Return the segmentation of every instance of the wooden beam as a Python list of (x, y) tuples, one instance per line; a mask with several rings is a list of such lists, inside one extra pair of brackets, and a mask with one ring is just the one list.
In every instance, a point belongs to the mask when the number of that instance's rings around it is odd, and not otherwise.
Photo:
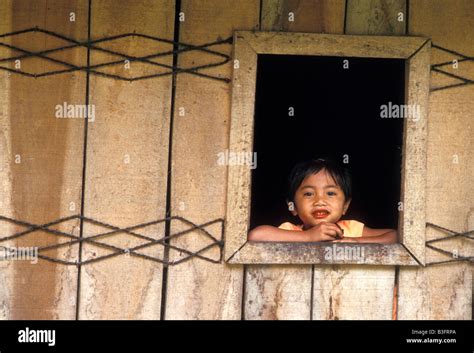
[(262, 242), (248, 242), (243, 248), (232, 257), (229, 263), (268, 264), (348, 264), (371, 265), (395, 265), (418, 266), (419, 264), (407, 251), (403, 245), (399, 244), (386, 245), (374, 244), (313, 243), (284, 243)]
[(247, 42), (256, 53), (282, 55), (304, 55), (327, 56), (378, 58), (384, 58), (405, 59), (410, 57), (426, 43), (427, 39), (422, 37), (378, 36), (344, 35), (324, 34), (277, 32), (238, 31), (236, 34), (237, 38), (242, 39)]
[[(239, 40), (235, 31), (234, 36), (234, 60), (238, 60), (239, 68), (234, 70), (232, 77), (232, 103), (230, 116), (231, 124), (229, 140), (229, 147), (232, 152), (239, 152), (252, 153), (254, 141), (254, 123), (257, 65), (257, 54), (245, 40)], [(246, 241), (248, 232), (251, 201), (251, 172), (247, 165), (230, 165), (227, 176), (226, 219), (225, 230), (227, 235), (226, 239), (224, 257), (226, 261), (237, 252)]]
[(402, 180), (400, 199), (403, 203), (403, 212), (400, 212), (398, 231), (400, 235), (399, 241), (410, 251), (420, 264), (424, 265), (425, 261), (426, 197), (426, 170), (428, 107), (430, 84), (430, 62), (431, 42), (427, 41), (406, 62), (405, 87), (406, 105), (418, 108), (420, 112), (417, 119), (405, 119), (404, 126), (402, 168), (401, 172)]

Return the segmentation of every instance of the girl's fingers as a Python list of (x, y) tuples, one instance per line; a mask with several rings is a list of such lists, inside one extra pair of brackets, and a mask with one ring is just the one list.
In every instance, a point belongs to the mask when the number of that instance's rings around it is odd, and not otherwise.
[(335, 224), (327, 224), (328, 230), (329, 231), (331, 231), (331, 235), (333, 235), (336, 237), (342, 238), (344, 237), (343, 232), (341, 228)]
[(335, 241), (335, 238), (334, 237), (329, 235), (323, 234), (322, 236), (322, 240), (325, 241)]
[(339, 235), (338, 234), (336, 230), (332, 228), (328, 228), (328, 229), (324, 231), (324, 234), (329, 236), (333, 238), (335, 238)]

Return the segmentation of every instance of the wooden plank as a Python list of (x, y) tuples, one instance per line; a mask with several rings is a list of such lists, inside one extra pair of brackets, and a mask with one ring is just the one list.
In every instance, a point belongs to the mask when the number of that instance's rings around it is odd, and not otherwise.
[(314, 310), (313, 319), (324, 320), (387, 320), (391, 319), (392, 312), (391, 312), (393, 296), (391, 290), (393, 289), (394, 271), (385, 267), (352, 265), (336, 265), (329, 267), (315, 266), (314, 277)]
[[(474, 304), (473, 306), (474, 298), (474, 267), (471, 266), (471, 315), (471, 321), (474, 316)], [(468, 214), (468, 220), (467, 225), (469, 230), (470, 230), (474, 229), (474, 209), (471, 209)], [(466, 299), (469, 301), (469, 298)]]
[[(66, 102), (73, 104), (84, 104), (85, 90), (84, 74), (79, 72), (39, 78), (28, 77), (16, 74), (9, 76), (2, 70), (1, 111), (0, 117), (2, 126), (1, 151), (2, 188), (0, 214), (12, 218), (36, 224), (46, 223), (78, 213), (69, 206), (80, 207), (83, 139), (83, 119), (57, 119), (55, 107)], [(77, 272), (75, 267), (40, 260), (37, 264), (26, 261), (1, 261), (0, 317), (10, 319), (73, 319), (75, 315)], [(87, 38), (87, 0), (81, 0), (64, 2), (59, 0), (49, 1), (44, 0), (36, 1), (21, 0), (17, 1), (1, 1), (0, 6), (0, 34), (37, 27), (55, 31), (74, 38)], [(30, 32), (18, 36), (0, 38), (1, 42), (32, 51), (39, 51), (62, 46), (69, 43), (37, 33)], [(67, 240), (41, 231), (37, 231), (0, 245), (28, 247), (52, 245)], [(22, 71), (34, 73), (63, 69), (63, 66), (35, 58), (20, 59)], [(53, 57), (78, 65), (84, 65), (85, 57), (80, 48), (56, 53)], [(69, 261), (75, 261), (78, 248), (73, 246), (47, 251), (44, 255)], [(54, 229), (78, 235), (78, 220), (58, 224)], [(6, 236), (27, 229), (21, 226), (7, 225), (2, 221), (0, 237)], [(23, 53), (2, 48), (0, 54), (2, 58), (20, 55)], [(76, 22), (69, 22), (69, 12), (76, 12)], [(4, 62), (2, 66), (14, 69), (13, 64)]]
[(354, 264), (377, 265), (418, 265), (417, 261), (411, 256), (403, 245), (399, 244), (383, 245), (375, 244), (346, 244), (336, 243), (332, 244), (290, 243), (282, 243), (248, 242), (241, 250), (232, 257), (229, 263), (274, 264), (312, 264), (316, 263), (327, 264)]
[[(333, 268), (319, 267), (315, 269), (314, 286), (313, 319), (327, 319), (331, 318), (346, 319), (390, 319), (392, 315), (393, 298), (395, 275), (395, 268), (390, 266), (382, 267), (358, 267), (337, 266)], [(348, 0), (346, 19), (346, 33), (351, 34), (354, 29), (358, 34), (365, 33), (382, 35), (401, 34), (405, 32), (395, 29), (390, 23), (379, 18), (377, 27), (372, 27), (373, 18), (379, 16), (375, 13), (366, 10), (364, 3), (360, 1)], [(386, 18), (391, 18), (398, 11), (405, 8), (405, 0), (391, 1), (390, 10), (386, 14)], [(390, 2), (382, 0), (370, 2), (377, 7)]]
[[(261, 265), (248, 265), (245, 279), (244, 318), (249, 320), (254, 319), (309, 319), (311, 315), (312, 266), (308, 265), (295, 266)], [(342, 33), (344, 20), (344, 1), (303, 1), (263, 0), (262, 5), (262, 17), (261, 30), (278, 30), (283, 23), (283, 29), (293, 32), (320, 32), (327, 31), (331, 33)], [(292, 12), (297, 15), (294, 22), (288, 23), (288, 12)], [(286, 10), (275, 14), (274, 8)]]
[[(172, 174), (172, 214), (184, 217), (197, 224), (201, 224), (219, 218), (223, 218), (225, 214), (225, 198), (227, 182), (227, 166), (218, 165), (217, 161), (218, 153), (228, 149), (230, 116), (230, 99), (231, 85), (223, 82), (190, 75), (184, 74), (177, 77), (173, 127)], [(230, 266), (208, 262), (197, 258), (169, 268), (168, 273), (166, 307), (166, 319), (241, 319), (241, 310), (243, 275), (242, 266)], [(181, 4), (185, 19), (180, 24), (180, 41), (195, 44), (214, 42), (231, 36), (234, 30), (257, 28), (259, 13), (259, 1), (249, 0), (236, 2), (229, 0), (183, 0)], [(178, 63), (180, 67), (188, 67), (222, 61), (223, 58), (200, 52), (188, 52), (178, 55)], [(195, 251), (209, 244), (208, 239), (199, 231), (195, 231), (172, 240), (172, 245)], [(205, 73), (228, 78), (232, 76), (232, 67), (230, 63), (204, 71)], [(228, 55), (232, 54), (232, 45), (224, 44), (209, 48)], [(214, 259), (219, 259), (219, 248), (213, 247), (201, 254)], [(221, 238), (221, 226), (217, 224), (205, 228), (217, 238)], [(174, 220), (171, 225), (172, 234), (190, 227)], [(186, 255), (172, 250), (170, 254), (170, 260), (179, 260)]]
[[(12, 205), (12, 190), (11, 167), (11, 132), (9, 114), (11, 110), (10, 103), (10, 76), (6, 71), (0, 70), (0, 178), (3, 182), (0, 185), (0, 214), (11, 218), (15, 214)], [(0, 320), (6, 320), (9, 318), (11, 305), (12, 291), (13, 285), (12, 281), (14, 274), (14, 263), (10, 261), (0, 261)], [(0, 34), (11, 32), (12, 26), (11, 9), (12, 5), (11, 0), (1, 3), (0, 8), (0, 16), (3, 20), (0, 24)], [(0, 236), (5, 236), (14, 233), (14, 225), (8, 222), (0, 222)], [(3, 58), (11, 55), (11, 51), (0, 48), (0, 56)], [(9, 244), (5, 243), (0, 244), (2, 246), (14, 246), (14, 241)]]
[(272, 320), (285, 319), (287, 320), (310, 319), (311, 291), (312, 275), (311, 266), (292, 265), (280, 266), (273, 266), (265, 265), (261, 266), (249, 265), (246, 274), (246, 289), (244, 297), (245, 307), (245, 319), (250, 320)]
[(271, 32), (237, 31), (236, 35), (244, 39), (258, 53), (282, 55), (317, 55), (326, 56), (394, 58), (408, 58), (420, 48), (428, 39), (421, 37), (380, 36), (342, 35), (305, 33)]
[(429, 40), (407, 61), (405, 78), (406, 82), (405, 97), (407, 106), (419, 106), (420, 113), (417, 120), (407, 118), (404, 124), (403, 149), (401, 178), (402, 182), (400, 195), (404, 206), (399, 218), (399, 241), (410, 251), (420, 264), (425, 265), (425, 239), (424, 235), (426, 226), (426, 197), (425, 192), (426, 188), (427, 132), (428, 110), (430, 83), (430, 60), (431, 44)]
[[(170, 110), (171, 102), (171, 76), (129, 82), (94, 76), (90, 80), (90, 100), (96, 107), (96, 120), (88, 125), (87, 161), (85, 193), (85, 216), (119, 227), (126, 227), (164, 218), (166, 201)], [(162, 279), (162, 264), (133, 256), (122, 255), (82, 266), (81, 273), (79, 319), (160, 319)], [(174, 28), (175, 2), (171, 0), (157, 1), (118, 1), (92, 1), (92, 39), (134, 32), (169, 39), (173, 38)], [(138, 37), (129, 37), (99, 44), (99, 46), (134, 56), (142, 56), (172, 50), (172, 45)], [(165, 69), (148, 64), (132, 61), (128, 70), (125, 65), (101, 68), (104, 72), (129, 77), (165, 72)], [(123, 248), (129, 248), (147, 242), (122, 232), (104, 238), (100, 241)], [(135, 229), (136, 233), (155, 239), (164, 237), (164, 222), (143, 228)], [(82, 260), (109, 254), (109, 250), (84, 243), (82, 255)], [(91, 65), (124, 58), (93, 51), (91, 57)], [(89, 236), (111, 230), (85, 222), (84, 227), (84, 236)], [(139, 251), (147, 255), (159, 258), (163, 258), (163, 247), (158, 244)], [(163, 64), (172, 65), (172, 55), (153, 60)]]
[(406, 30), (406, 6), (405, 1), (391, 0), (349, 0), (347, 4), (346, 33), (356, 34), (371, 35), (385, 34), (388, 35), (404, 35)]
[[(257, 62), (257, 54), (248, 44), (245, 40), (240, 40), (235, 31), (234, 36), (234, 59), (239, 61), (239, 69), (234, 70), (232, 77), (232, 90), (231, 125), (229, 141), (229, 149), (233, 152), (253, 153), (254, 139), (254, 122)], [(246, 241), (248, 232), (251, 201), (251, 172), (247, 165), (233, 165), (229, 167), (227, 178), (226, 221), (225, 227), (226, 237), (224, 258), (227, 260), (239, 251)]]
[[(470, 230), (473, 226), (472, 217), (474, 185), (474, 152), (472, 148), (474, 132), (472, 127), (474, 86), (466, 86), (432, 92), (430, 96), (430, 108), (428, 124), (427, 183), (427, 221), (460, 232)], [(399, 319), (447, 319), (468, 320), (472, 318), (472, 270), (467, 263), (452, 263), (420, 269), (400, 269)], [(410, 2), (409, 34), (429, 36), (435, 44), (470, 56), (474, 55), (472, 44), (474, 40), (474, 19), (471, 15), (474, 11), (474, 3), (470, 1), (422, 1)], [(456, 251), (461, 255), (473, 255), (472, 241), (457, 239), (452, 241), (435, 243), (447, 251)], [(458, 69), (446, 68), (447, 72), (474, 79), (474, 65), (460, 62)], [(448, 55), (436, 49), (432, 49), (432, 64), (453, 60), (460, 57)], [(432, 73), (432, 85), (436, 87), (454, 83), (452, 79)], [(427, 262), (451, 259), (427, 249), (426, 258)], [(446, 233), (427, 228), (427, 240), (445, 237)]]

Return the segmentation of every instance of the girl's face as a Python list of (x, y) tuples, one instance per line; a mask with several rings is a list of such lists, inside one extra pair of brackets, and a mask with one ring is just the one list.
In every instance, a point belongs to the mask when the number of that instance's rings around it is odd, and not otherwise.
[(350, 200), (346, 200), (342, 190), (335, 182), (328, 172), (324, 168), (317, 173), (309, 176), (305, 178), (297, 190), (294, 197), (295, 203), (295, 208), (292, 212), (294, 215), (299, 217), (306, 227), (311, 227), (323, 222), (336, 223), (346, 212), (350, 204)]

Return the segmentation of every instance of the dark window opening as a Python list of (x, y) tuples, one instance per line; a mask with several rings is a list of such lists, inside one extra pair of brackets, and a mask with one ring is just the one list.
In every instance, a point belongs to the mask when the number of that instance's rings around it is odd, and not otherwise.
[[(405, 60), (393, 59), (276, 55), (264, 55), (258, 54), (254, 139), (254, 150), (257, 154), (257, 168), (252, 171), (252, 188), (250, 229), (263, 224), (278, 226), (286, 220), (299, 225), (299, 219), (291, 215), (285, 202), (288, 174), (296, 163), (304, 160), (326, 156), (342, 162), (344, 154), (349, 156), (349, 167), (353, 176), (353, 198), (348, 212), (342, 219), (356, 219), (373, 228), (398, 228), (398, 204), (400, 200), (402, 141), (404, 118), (380, 118), (380, 106), (386, 104), (404, 104), (405, 74)], [(289, 107), (294, 107), (294, 116), (289, 116)], [(344, 60), (348, 60), (349, 68), (343, 69)]]

